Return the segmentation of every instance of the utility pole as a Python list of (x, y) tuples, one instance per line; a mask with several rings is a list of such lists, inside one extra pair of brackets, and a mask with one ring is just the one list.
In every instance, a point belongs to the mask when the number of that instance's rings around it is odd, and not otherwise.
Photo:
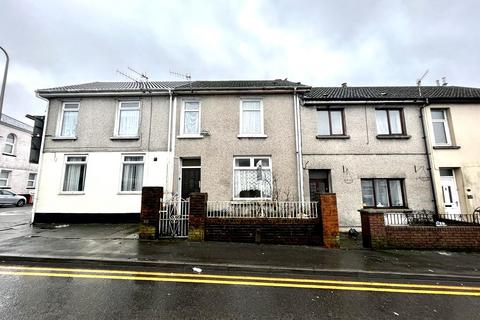
[(5, 53), (6, 59), (4, 73), (3, 77), (2, 86), (0, 93), (0, 116), (2, 115), (3, 107), (4, 96), (7, 78), (9, 62), (9, 58), (8, 54), (5, 49), (0, 46), (0, 49)]

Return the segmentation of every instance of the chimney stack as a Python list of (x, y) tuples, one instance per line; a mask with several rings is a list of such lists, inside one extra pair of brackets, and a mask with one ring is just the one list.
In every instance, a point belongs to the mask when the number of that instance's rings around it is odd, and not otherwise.
[(439, 86), (440, 86), (440, 80), (434, 80), (436, 81), (436, 85)]
[(345, 82), (340, 85), (344, 88), (348, 87), (347, 86), (347, 83)]
[(442, 77), (442, 86), (447, 86), (448, 83), (446, 81), (446, 77)]

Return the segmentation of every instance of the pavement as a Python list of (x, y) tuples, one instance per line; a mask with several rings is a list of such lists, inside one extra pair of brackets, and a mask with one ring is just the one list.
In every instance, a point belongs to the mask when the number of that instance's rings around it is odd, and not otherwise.
[(56, 225), (48, 224), (31, 226), (29, 222), (31, 207), (23, 208), (0, 208), (0, 261), (83, 261), (115, 263), (119, 264), (189, 266), (234, 270), (247, 269), (252, 271), (321, 273), (325, 275), (345, 275), (363, 277), (376, 277), (423, 278), (428, 279), (441, 278), (466, 279), (470, 281), (480, 282), (480, 253), (432, 251), (398, 250), (377, 251), (359, 248), (360, 239), (348, 242), (347, 249), (326, 249), (322, 247), (250, 244), (213, 242), (192, 242), (181, 240), (140, 241), (137, 237), (137, 224), (71, 224)]

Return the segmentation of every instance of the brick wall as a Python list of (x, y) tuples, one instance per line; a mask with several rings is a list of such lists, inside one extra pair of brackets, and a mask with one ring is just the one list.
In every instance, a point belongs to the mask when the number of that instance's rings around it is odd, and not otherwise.
[(318, 219), (233, 219), (207, 218), (205, 224), (205, 240), (216, 241), (244, 242), (257, 243), (284, 244), (311, 245), (322, 245), (322, 229)]
[(143, 187), (142, 189), (141, 210), (140, 214), (139, 237), (141, 239), (154, 239), (158, 238), (159, 220), (159, 213), (161, 204), (161, 200), (163, 197), (163, 187)]
[(480, 251), (480, 226), (444, 226), (440, 227), (430, 226), (385, 226), (384, 213), (382, 210), (360, 210), (361, 215), (363, 244), (365, 247), (377, 249), (434, 249), (459, 250), (471, 250)]
[(338, 214), (336, 198), (336, 194), (332, 193), (326, 194), (319, 194), (319, 213), (321, 221), (323, 232), (323, 242), (325, 247), (330, 248), (334, 248), (339, 247), (339, 233)]

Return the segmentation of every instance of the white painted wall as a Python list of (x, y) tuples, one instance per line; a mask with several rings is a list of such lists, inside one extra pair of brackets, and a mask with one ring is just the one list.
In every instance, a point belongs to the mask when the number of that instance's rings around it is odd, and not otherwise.
[[(73, 153), (59, 153), (44, 153), (41, 172), (38, 188), (38, 195), (36, 212), (45, 213), (139, 213), (141, 206), (141, 192), (134, 194), (123, 194), (119, 193), (121, 180), (122, 155), (128, 153), (114, 152), (100, 152), (78, 153), (88, 155), (85, 189), (83, 194), (61, 194), (62, 189), (65, 155)], [(166, 186), (167, 176), (167, 164), (170, 158), (168, 152), (137, 152), (134, 154), (145, 154), (144, 177), (144, 186)]]

